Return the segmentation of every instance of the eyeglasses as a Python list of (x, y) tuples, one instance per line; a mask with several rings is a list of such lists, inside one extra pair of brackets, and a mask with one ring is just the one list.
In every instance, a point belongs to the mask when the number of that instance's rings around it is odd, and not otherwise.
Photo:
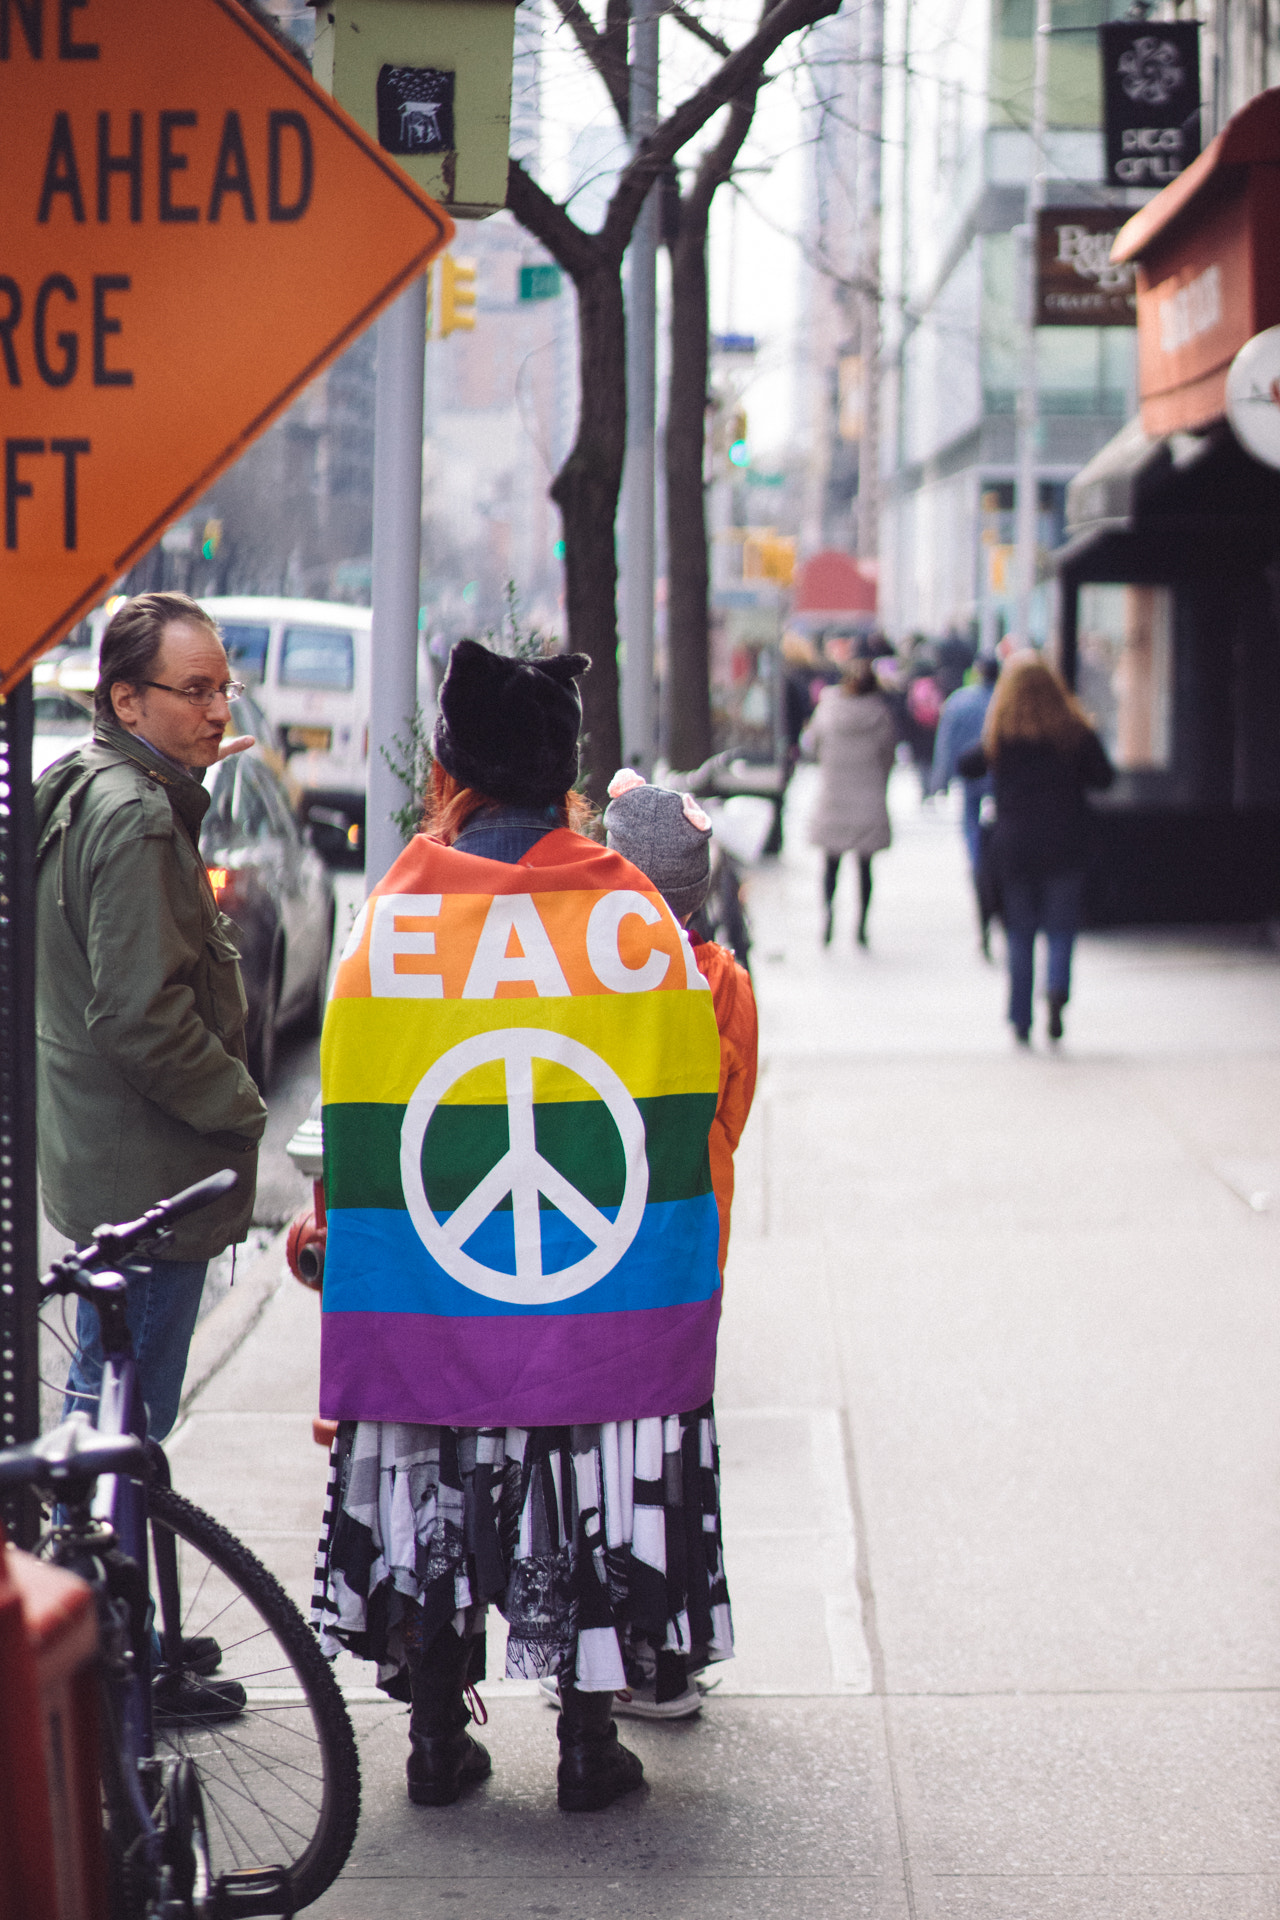
[(207, 711), (216, 699), (223, 698), (229, 703), (243, 695), (246, 689), (244, 682), (231, 681), (217, 688), (180, 688), (144, 679), (143, 685), (175, 694), (185, 699), (193, 706)]

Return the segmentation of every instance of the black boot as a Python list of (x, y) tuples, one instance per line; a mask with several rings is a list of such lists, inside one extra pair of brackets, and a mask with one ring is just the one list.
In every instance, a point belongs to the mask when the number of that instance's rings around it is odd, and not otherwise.
[(441, 1629), (411, 1669), (410, 1755), (407, 1764), (409, 1800), (423, 1806), (446, 1806), (456, 1801), (463, 1788), (487, 1777), (492, 1769), (489, 1752), (465, 1731), (472, 1717), (464, 1702), (471, 1646), (450, 1625)]
[(557, 1724), (560, 1752), (557, 1780), (558, 1804), (563, 1811), (580, 1812), (602, 1810), (618, 1797), (643, 1785), (643, 1767), (638, 1757), (620, 1744), (612, 1718), (613, 1692), (582, 1692), (562, 1676), (560, 1681), (561, 1711)]
[(1066, 996), (1060, 993), (1050, 992), (1047, 997), (1048, 1005), (1048, 1018), (1047, 1029), (1049, 1040), (1056, 1042), (1063, 1038), (1063, 1009), (1066, 1003)]

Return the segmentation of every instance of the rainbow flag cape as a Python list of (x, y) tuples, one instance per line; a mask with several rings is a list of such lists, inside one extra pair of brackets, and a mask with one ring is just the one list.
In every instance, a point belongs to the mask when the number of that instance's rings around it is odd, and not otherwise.
[(693, 1410), (712, 1395), (720, 1296), (717, 1214), (707, 1144), (718, 1092), (720, 1049), (712, 999), (683, 932), (650, 882), (619, 856), (568, 830), (553, 830), (513, 866), (415, 839), (371, 897), (344, 951), (326, 1018), (321, 1050), (328, 1233), (323, 1296), (321, 1413), (330, 1418), (527, 1427), (613, 1420)]

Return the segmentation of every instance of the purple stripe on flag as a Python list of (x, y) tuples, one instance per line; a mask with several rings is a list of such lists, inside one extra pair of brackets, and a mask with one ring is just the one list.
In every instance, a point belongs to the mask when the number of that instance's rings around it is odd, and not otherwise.
[(326, 1418), (486, 1427), (582, 1424), (664, 1415), (696, 1409), (713, 1396), (720, 1291), (709, 1300), (650, 1310), (557, 1317), (455, 1319), (414, 1313), (331, 1312), (322, 1317), (321, 1415)]

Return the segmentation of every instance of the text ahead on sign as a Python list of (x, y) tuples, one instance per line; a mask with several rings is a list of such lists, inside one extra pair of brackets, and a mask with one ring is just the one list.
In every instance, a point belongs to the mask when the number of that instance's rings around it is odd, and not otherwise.
[(362, 329), (450, 240), (453, 225), (234, 0), (0, 0), (0, 525), (0, 691), (12, 685)]

